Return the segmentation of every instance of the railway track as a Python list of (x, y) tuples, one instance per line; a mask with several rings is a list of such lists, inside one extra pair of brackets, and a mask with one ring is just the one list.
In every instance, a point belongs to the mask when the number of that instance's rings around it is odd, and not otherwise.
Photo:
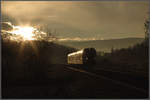
[(104, 69), (102, 68), (97, 70), (93, 69), (95, 70), (89, 69), (88, 71), (95, 73), (99, 75), (104, 75), (102, 76), (108, 77), (112, 79), (117, 80), (122, 82), (127, 83), (131, 85), (135, 86), (139, 88), (141, 88), (145, 90), (149, 89), (148, 88), (148, 84), (149, 86), (148, 81), (149, 79), (147, 74), (147, 77), (146, 77), (139, 75), (136, 74), (136, 76), (133, 71), (131, 75), (131, 73), (127, 73), (125, 72), (112, 70), (106, 69)]
[[(61, 98), (68, 99), (121, 99), (143, 99), (148, 98), (148, 92), (144, 89), (139, 87), (117, 79), (115, 79), (116, 75), (120, 76), (121, 78), (121, 73), (114, 72), (103, 70), (99, 71), (99, 73), (93, 72), (95, 71), (86, 67), (82, 68), (80, 67), (82, 66), (73, 67), (69, 65), (61, 64), (57, 64), (53, 65), (50, 65), (50, 67), (48, 67), (47, 74), (48, 75), (46, 79), (38, 80), (33, 80), (29, 81), (29, 80), (18, 81), (14, 81), (14, 84), (10, 83), (8, 83), (12, 85), (10, 87), (10, 85), (6, 88), (7, 87), (3, 87), (3, 97), (8, 98), (36, 98), (53, 98), (57, 99)], [(114, 76), (112, 77), (109, 76)]]
[[(65, 69), (66, 67), (66, 69), (78, 72), (83, 73), (89, 76), (94, 77), (98, 79), (102, 79), (115, 83), (113, 84), (117, 84), (128, 88), (133, 89), (143, 94), (147, 94), (148, 92), (148, 87), (144, 87), (144, 89), (142, 86), (133, 84), (131, 81), (131, 80), (133, 81), (136, 83), (133, 77), (131, 79), (128, 75), (127, 77), (126, 74), (122, 74), (121, 72), (109, 71), (107, 69), (107, 71), (103, 69), (99, 70), (99, 72), (97, 72), (91, 69), (87, 69), (86, 67), (82, 68), (76, 67), (78, 66), (74, 67), (69, 65), (66, 65)], [(129, 79), (130, 79), (130, 80), (126, 80)]]

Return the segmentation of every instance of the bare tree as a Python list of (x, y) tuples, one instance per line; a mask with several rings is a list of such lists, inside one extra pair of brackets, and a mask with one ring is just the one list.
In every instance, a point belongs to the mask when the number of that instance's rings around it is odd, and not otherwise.
[(149, 20), (146, 20), (144, 24), (145, 32), (145, 38), (148, 39), (149, 37)]

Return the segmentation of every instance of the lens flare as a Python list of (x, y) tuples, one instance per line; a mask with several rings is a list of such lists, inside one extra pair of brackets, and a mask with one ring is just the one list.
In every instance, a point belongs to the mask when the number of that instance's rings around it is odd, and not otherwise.
[(13, 31), (11, 32), (14, 34), (19, 35), (25, 40), (34, 40), (34, 37), (33, 39), (34, 35), (34, 30), (36, 30), (32, 27), (27, 27), (15, 26)]

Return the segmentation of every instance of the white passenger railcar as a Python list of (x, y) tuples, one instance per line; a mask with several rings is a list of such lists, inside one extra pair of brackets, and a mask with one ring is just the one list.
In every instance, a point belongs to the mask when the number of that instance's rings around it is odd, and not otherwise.
[(96, 55), (96, 50), (93, 48), (85, 48), (79, 51), (68, 54), (68, 61), (67, 59), (68, 63), (69, 64), (85, 64), (94, 63), (95, 62), (94, 58)]

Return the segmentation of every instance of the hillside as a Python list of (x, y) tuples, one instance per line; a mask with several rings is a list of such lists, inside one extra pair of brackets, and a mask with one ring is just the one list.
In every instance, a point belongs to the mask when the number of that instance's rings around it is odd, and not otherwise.
[[(114, 82), (106, 80), (102, 78), (98, 78), (94, 76), (94, 77), (79, 71), (71, 70), (65, 65), (66, 61), (66, 57), (69, 52), (75, 51), (75, 49), (56, 44), (52, 42), (40, 41), (22, 42), (2, 41), (2, 93), (3, 98), (25, 98), (29, 99), (34, 98), (47, 98), (45, 99), (52, 98), (66, 98), (64, 99), (71, 98), (105, 98), (103, 99), (110, 98), (144, 98), (148, 96), (147, 92), (144, 95), (139, 93), (135, 90), (119, 85), (114, 84)], [(136, 82), (132, 83), (142, 87), (144, 87), (147, 91), (148, 83), (148, 44), (142, 43), (126, 49), (115, 50), (111, 53), (106, 53), (102, 56), (98, 55), (96, 59), (97, 61), (96, 65), (86, 66), (88, 70), (92, 70), (95, 74), (105, 75), (109, 78), (113, 79), (114, 78), (125, 79), (128, 84), (128, 79)], [(109, 73), (105, 72), (109, 71)], [(133, 76), (134, 78), (130, 77)]]
[(124, 49), (124, 48), (118, 50), (114, 50), (110, 53), (106, 53), (102, 56), (98, 55), (96, 59), (97, 60), (97, 64), (104, 68), (113, 70), (118, 71), (116, 70), (123, 72), (129, 72), (133, 74), (137, 73), (137, 74), (141, 76), (145, 76), (148, 77), (148, 72), (149, 74), (148, 69), (149, 62), (148, 58), (149, 60), (148, 53), (148, 41), (143, 41), (142, 43), (134, 45), (133, 47), (127, 48)]
[(121, 39), (117, 39), (103, 40), (99, 40), (83, 41), (67, 41), (55, 42), (59, 44), (68, 46), (73, 47), (79, 49), (87, 47), (92, 47), (96, 48), (97, 51), (101, 51), (110, 52), (112, 47), (116, 49), (125, 48), (129, 48), (127, 47), (132, 46), (138, 43), (140, 43), (145, 39), (141, 38), (125, 38)]
[[(52, 67), (49, 65), (54, 64), (65, 64), (67, 61), (67, 54), (71, 52), (75, 51), (75, 49), (59, 45), (51, 42), (41, 41), (32, 41), (24, 42), (6, 41), (2, 41), (2, 65), (3, 75), (3, 79), (9, 80), (13, 80), (14, 77), (15, 79), (19, 78), (23, 79), (26, 78), (26, 79), (31, 78), (38, 78), (42, 77), (47, 70), (48, 67)], [(20, 78), (22, 77), (24, 77), (24, 78)]]

